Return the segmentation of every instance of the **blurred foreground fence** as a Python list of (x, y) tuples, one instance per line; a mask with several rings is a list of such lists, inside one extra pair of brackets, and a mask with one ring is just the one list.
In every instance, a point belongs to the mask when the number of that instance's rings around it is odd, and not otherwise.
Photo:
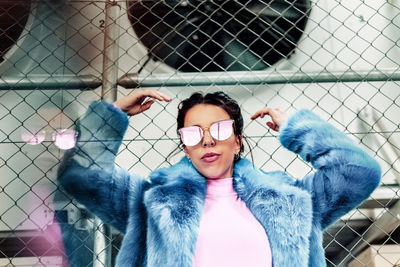
[(155, 104), (151, 110), (133, 118), (117, 158), (117, 165), (144, 176), (154, 169), (177, 161), (183, 154), (167, 157), (178, 144), (175, 121), (177, 104), (193, 92), (224, 90), (240, 103), (245, 120), (245, 133), (251, 147), (246, 149), (246, 158), (251, 148), (256, 166), (269, 170), (283, 170), (300, 179), (312, 170), (309, 165), (281, 147), (274, 133), (267, 130), (261, 122), (250, 122), (249, 116), (266, 105), (281, 107), (290, 113), (302, 108), (309, 108), (345, 132), (359, 143), (380, 162), (383, 172), (382, 184), (368, 200), (326, 230), (324, 244), (328, 266), (396, 266), (400, 264), (400, 205), (399, 198), (400, 164), (400, 2), (395, 0), (335, 1), (319, 0), (236, 0), (232, 1), (150, 0), (79, 1), (75, 0), (0, 0), (0, 266), (112, 266), (121, 241), (121, 235), (101, 222), (59, 190), (56, 180), (57, 167), (64, 151), (75, 145), (74, 123), (85, 111), (90, 102), (102, 98), (109, 101), (142, 87), (155, 88), (173, 97), (173, 101), (165, 105)]

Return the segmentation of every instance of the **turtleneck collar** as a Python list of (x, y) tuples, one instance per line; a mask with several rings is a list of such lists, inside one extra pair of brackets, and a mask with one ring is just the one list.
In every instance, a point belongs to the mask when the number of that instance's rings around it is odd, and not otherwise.
[(220, 178), (218, 179), (206, 179), (207, 183), (207, 192), (206, 197), (221, 197), (232, 196), (236, 196), (237, 194), (233, 187), (233, 178)]

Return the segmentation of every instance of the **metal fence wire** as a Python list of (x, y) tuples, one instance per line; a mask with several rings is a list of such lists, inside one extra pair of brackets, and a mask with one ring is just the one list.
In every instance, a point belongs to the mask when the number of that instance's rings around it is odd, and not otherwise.
[(268, 130), (262, 121), (250, 121), (249, 117), (257, 110), (265, 106), (278, 106), (291, 113), (302, 108), (310, 109), (343, 131), (380, 162), (383, 172), (382, 183), (369, 199), (344, 216), (324, 232), (324, 244), (327, 266), (400, 266), (400, 209), (399, 194), (400, 172), (400, 68), (400, 2), (396, 0), (331, 1), (325, 0), (242, 0), (219, 1), (207, 0), (92, 0), (0, 0), (0, 266), (112, 266), (122, 238), (121, 234), (101, 222), (60, 189), (56, 180), (57, 171), (62, 155), (75, 144), (74, 125), (94, 99), (111, 101), (140, 88), (153, 88), (172, 96), (174, 101), (166, 104), (155, 103), (148, 112), (130, 118), (130, 124), (117, 157), (116, 165), (146, 177), (152, 170), (178, 161), (183, 153), (168, 157), (178, 144), (176, 129), (177, 103), (194, 92), (223, 90), (237, 100), (241, 107), (245, 121), (244, 131), (250, 146), (245, 148), (245, 158), (253, 154), (255, 165), (267, 171), (282, 170), (299, 179), (312, 171), (310, 166), (280, 145), (274, 132)]

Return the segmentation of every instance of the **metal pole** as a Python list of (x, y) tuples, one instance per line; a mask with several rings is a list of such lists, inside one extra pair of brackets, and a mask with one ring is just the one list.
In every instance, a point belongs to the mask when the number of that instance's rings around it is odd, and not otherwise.
[(143, 74), (126, 74), (119, 79), (118, 84), (126, 88), (147, 87), (172, 86), (198, 86), (221, 85), (234, 85), (239, 84), (246, 85), (269, 84), (300, 83), (324, 83), (347, 82), (358, 82), (391, 81), (400, 81), (400, 69), (388, 69), (386, 70), (371, 70), (367, 71), (363, 70), (357, 71), (352, 70), (340, 71), (298, 72), (300, 71), (278, 71), (274, 70), (256, 71), (212, 72), (186, 73), (165, 73)]
[(363, 121), (369, 125), (368, 129), (360, 119), (360, 128), (365, 132), (364, 136), (375, 132), (370, 130), (373, 129), (375, 124), (378, 129), (380, 135), (384, 138), (385, 142), (381, 143), (377, 137), (373, 135), (374, 139), (381, 149), (379, 149), (381, 153), (382, 158), (390, 165), (390, 169), (394, 175), (395, 180), (400, 184), (400, 175), (399, 171), (395, 168), (394, 163), (391, 156), (387, 150), (391, 149), (395, 156), (394, 159), (400, 158), (400, 150), (393, 141), (390, 140), (391, 135), (387, 134), (390, 132), (380, 120), (376, 113), (376, 111), (372, 108), (358, 112), (358, 117), (362, 118)]
[[(107, 102), (114, 102), (117, 97), (118, 65), (119, 47), (117, 42), (119, 35), (119, 30), (118, 19), (120, 15), (120, 6), (116, 0), (108, 0), (106, 3), (104, 39), (103, 68), (102, 79), (102, 99)], [(111, 266), (111, 231), (109, 226), (102, 223), (100, 219), (96, 217), (95, 222), (94, 245), (94, 254), (93, 265), (94, 267), (107, 266)]]
[(108, 0), (106, 4), (104, 39), (103, 68), (102, 77), (102, 100), (109, 102), (114, 102), (117, 97), (118, 66), (119, 50), (118, 42), (119, 34), (119, 30), (118, 19), (120, 15), (120, 6), (116, 0)]
[(20, 77), (16, 76), (6, 76), (0, 77), (0, 90), (21, 90), (44, 89), (53, 90), (62, 88), (63, 89), (72, 89), (91, 90), (96, 88), (101, 85), (101, 80), (98, 78), (92, 75), (71, 76), (67, 75), (51, 75), (53, 76), (45, 75), (37, 75), (33, 76), (24, 76)]
[(339, 263), (338, 267), (342, 267), (347, 266), (348, 262), (352, 259), (351, 255), (354, 256), (358, 256), (359, 253), (375, 240), (377, 240), (386, 236), (400, 226), (400, 201), (398, 201), (390, 208), (365, 231), (362, 235), (355, 239), (346, 246), (346, 250), (337, 255), (337, 259), (344, 259)]
[(93, 252), (93, 267), (111, 267), (111, 230), (109, 226), (103, 223), (97, 216), (94, 220), (94, 238), (93, 243), (94, 241)]
[(115, 101), (117, 90), (116, 90), (118, 84), (126, 88), (149, 87), (170, 86), (196, 86), (219, 85), (233, 85), (240, 84), (245, 85), (299, 83), (323, 83), (346, 82), (365, 82), (390, 81), (400, 81), (400, 70), (394, 70), (371, 71), (331, 72), (302, 72), (282, 71), (278, 72), (266, 71), (238, 72), (176, 73), (158, 73), (149, 75), (141, 74), (127, 74), (123, 76), (116, 83), (117, 77), (117, 67), (110, 62), (117, 62), (118, 55), (118, 51), (113, 51), (116, 55), (110, 56), (111, 52), (105, 49), (105, 62), (103, 70), (103, 83), (99, 79), (92, 75), (70, 76), (51, 76), (41, 75), (18, 77), (10, 77), (6, 76), (0, 77), (0, 90), (22, 90), (35, 88), (40, 89), (72, 89), (91, 90), (103, 85), (104, 101)]

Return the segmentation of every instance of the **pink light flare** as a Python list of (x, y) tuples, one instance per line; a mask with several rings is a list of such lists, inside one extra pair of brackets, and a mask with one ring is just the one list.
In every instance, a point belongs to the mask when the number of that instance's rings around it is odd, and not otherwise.
[[(56, 129), (52, 135), (52, 140), (56, 146), (60, 149), (65, 150), (72, 148), (76, 145), (76, 141), (77, 135), (76, 131), (71, 129)], [(46, 134), (48, 131), (42, 130), (44, 131), (35, 131), (26, 129), (21, 132), (21, 137), (24, 142), (30, 145), (37, 145), (41, 143), (45, 140)]]
[(53, 140), (56, 146), (61, 149), (65, 150), (73, 148), (76, 144), (76, 139), (77, 135), (76, 131), (75, 131), (71, 129), (57, 129), (53, 134)]
[(45, 134), (43, 131), (35, 132), (28, 130), (22, 131), (21, 136), (21, 137), (23, 141), (30, 145), (37, 145), (41, 143), (42, 143), (45, 138)]

